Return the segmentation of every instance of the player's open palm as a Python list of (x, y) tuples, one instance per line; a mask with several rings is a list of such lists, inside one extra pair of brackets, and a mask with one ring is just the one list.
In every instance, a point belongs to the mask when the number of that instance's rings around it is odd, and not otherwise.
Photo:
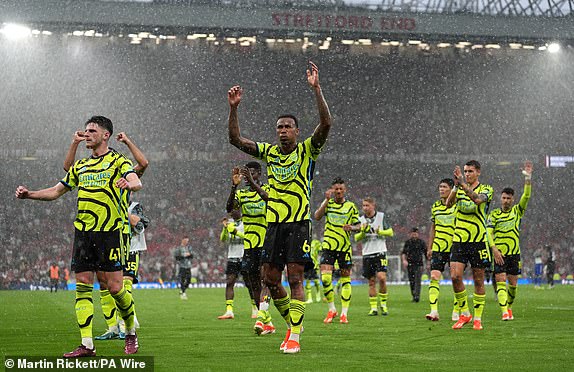
[(533, 163), (530, 161), (525, 161), (523, 170), (522, 170), (524, 174), (530, 176), (532, 175), (533, 167)]

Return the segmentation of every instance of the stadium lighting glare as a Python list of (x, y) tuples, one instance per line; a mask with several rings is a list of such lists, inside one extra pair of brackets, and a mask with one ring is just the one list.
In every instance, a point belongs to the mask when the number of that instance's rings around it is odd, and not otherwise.
[(442, 43), (438, 43), (437, 46), (437, 47), (441, 48), (445, 48), (451, 46), (451, 45), (452, 44), (448, 43), (440, 42)]
[(400, 46), (401, 43), (398, 41), (390, 41), (390, 45), (393, 46)]
[[(535, 48), (534, 46), (530, 45), (523, 45), (523, 47), (522, 48), (526, 50), (534, 50)], [(543, 48), (546, 49), (546, 47)]]
[(49, 36), (53, 34), (51, 33), (53, 32), (44, 30), (43, 32), (42, 30), (42, 35), (44, 35)]
[(77, 31), (73, 31), (72, 34), (74, 36), (83, 36), (84, 32), (83, 31), (75, 30)]
[(41, 32), (42, 31), (38, 30), (35, 29), (31, 31), (31, 34), (36, 36), (41, 34)]
[(560, 45), (557, 43), (551, 43), (547, 45), (547, 51), (550, 53), (557, 53), (560, 49)]
[(423, 42), (419, 40), (408, 40), (408, 44), (411, 45), (419, 45)]
[(354, 41), (352, 40), (347, 40), (343, 39), (345, 40), (341, 40), (341, 43), (345, 45), (350, 45), (354, 44)]
[(490, 49), (499, 49), (502, 47), (498, 44), (487, 44), (485, 47), (485, 48)]
[(472, 46), (471, 49), (480, 49), (484, 48), (484, 46), (480, 44), (476, 44)]
[(267, 41), (266, 42), (270, 44), (275, 43), (276, 41), (275, 39), (269, 38), (265, 40)]
[[(547, 50), (547, 47), (545, 46), (540, 46), (538, 49), (538, 50), (543, 51)], [(534, 49), (534, 46), (529, 46), (528, 50), (529, 49)], [(527, 49), (526, 46), (525, 49)]]
[(32, 35), (32, 30), (25, 26), (16, 24), (6, 23), (0, 30), (0, 34), (3, 34), (7, 39), (14, 40), (22, 39), (31, 35)]
[(509, 43), (509, 47), (512, 49), (520, 49), (522, 46), (522, 44), (518, 43)]

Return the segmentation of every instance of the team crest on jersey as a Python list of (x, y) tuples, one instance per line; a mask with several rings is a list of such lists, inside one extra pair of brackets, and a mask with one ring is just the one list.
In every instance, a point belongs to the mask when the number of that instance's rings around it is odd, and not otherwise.
[(109, 162), (103, 162), (102, 165), (102, 169), (106, 169), (109, 168), (110, 164)]
[(291, 180), (295, 178), (298, 172), (300, 165), (299, 163), (295, 163), (288, 167), (283, 167), (279, 165), (275, 164), (268, 164), (269, 169), (270, 167), (271, 172), (277, 180), (281, 182), (285, 182)]
[(86, 168), (88, 167), (84, 166), (77, 172), (79, 173), (83, 173), (88, 169)]

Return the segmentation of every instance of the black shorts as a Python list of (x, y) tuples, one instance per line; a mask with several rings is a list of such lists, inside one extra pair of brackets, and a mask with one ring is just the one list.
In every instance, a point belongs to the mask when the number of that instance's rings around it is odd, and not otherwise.
[(451, 262), (457, 262), (467, 264), (469, 262), (472, 268), (480, 268), (485, 269), (491, 267), (491, 257), (490, 250), (485, 242), (453, 242), (450, 259)]
[(440, 252), (434, 251), (432, 252), (431, 261), (431, 271), (433, 270), (437, 270), (441, 272), (444, 272), (446, 266), (450, 264), (450, 259), (451, 253), (449, 252)]
[(118, 230), (107, 232), (81, 231), (77, 229), (75, 231), (71, 267), (72, 271), (77, 272), (99, 271), (108, 272), (123, 271), (123, 267), (125, 263), (127, 252), (129, 252), (129, 234), (123, 234)]
[(249, 274), (254, 274), (259, 275), (261, 270), (263, 248), (251, 248), (249, 249), (245, 249), (244, 252), (243, 257), (241, 261), (241, 266), (240, 271), (242, 275)]
[(351, 252), (350, 250), (346, 252), (329, 250), (323, 250), (320, 262), (321, 265), (334, 265), (337, 261), (340, 269), (351, 269), (353, 265), (352, 260)]
[(140, 251), (135, 251), (137, 252), (130, 252), (127, 258), (126, 263), (124, 267), (123, 274), (124, 277), (131, 277), (133, 280), (133, 284), (138, 283), (138, 277), (137, 275), (139, 267)]
[(226, 275), (234, 275), (238, 276), (241, 271), (242, 267), (242, 259), (238, 258), (231, 258), (233, 259), (228, 259), (225, 272)]
[(262, 261), (264, 263), (270, 263), (276, 265), (281, 271), (289, 263), (299, 263), (307, 268), (313, 264), (310, 254), (310, 220), (287, 223), (268, 223), (264, 245), (264, 251)]
[(520, 254), (516, 254), (518, 255), (513, 255), (503, 256), (504, 261), (503, 265), (494, 264), (494, 273), (497, 274), (505, 273), (509, 275), (521, 275), (521, 268), (522, 264), (521, 263)]
[(304, 279), (311, 280), (315, 280), (319, 279), (318, 272), (318, 268), (317, 270), (314, 266), (304, 271)]
[(368, 279), (375, 277), (378, 272), (387, 272), (388, 261), (385, 253), (379, 253), (363, 256), (363, 269), (362, 276)]

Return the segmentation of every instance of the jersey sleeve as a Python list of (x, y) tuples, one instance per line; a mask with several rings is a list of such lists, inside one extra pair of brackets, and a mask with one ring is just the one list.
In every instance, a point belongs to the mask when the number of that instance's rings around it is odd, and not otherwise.
[(313, 145), (312, 141), (312, 137), (310, 137), (305, 140), (303, 144), (313, 160), (316, 160), (321, 152), (324, 146), (324, 145), (318, 148)]
[(72, 190), (78, 186), (78, 177), (77, 166), (79, 161), (76, 161), (72, 167), (69, 170), (65, 177), (59, 182), (63, 184), (63, 185), (71, 190)]
[(517, 212), (521, 218), (524, 214), (526, 210), (531, 194), (531, 185), (527, 183), (524, 187), (524, 191), (518, 204), (517, 211)]
[(360, 223), (359, 218), (359, 212), (357, 207), (354, 203), (353, 205), (353, 209), (352, 213), (351, 220), (350, 224), (353, 225)]
[(479, 194), (485, 195), (487, 199), (486, 201), (488, 202), (492, 201), (494, 191), (492, 187), (488, 185), (484, 185), (486, 186), (481, 190)]
[(123, 157), (119, 160), (121, 161), (119, 168), (123, 178), (124, 178), (130, 173), (135, 173), (132, 162), (128, 159)]
[(262, 160), (266, 162), (268, 153), (272, 145), (268, 143), (264, 143), (256, 142), (257, 153), (255, 157)]

